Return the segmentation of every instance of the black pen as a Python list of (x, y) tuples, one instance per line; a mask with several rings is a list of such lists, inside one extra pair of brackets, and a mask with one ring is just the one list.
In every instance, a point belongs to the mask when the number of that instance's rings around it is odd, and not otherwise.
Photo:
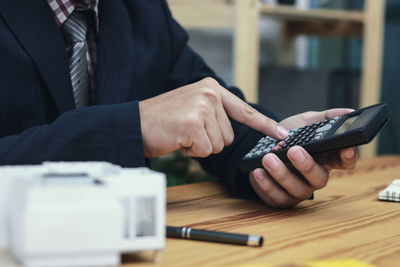
[(230, 233), (214, 231), (203, 230), (197, 229), (193, 229), (189, 227), (180, 227), (166, 226), (166, 233), (167, 237), (186, 239), (223, 243), (239, 245), (255, 246), (260, 247), (263, 245), (263, 236), (256, 236)]

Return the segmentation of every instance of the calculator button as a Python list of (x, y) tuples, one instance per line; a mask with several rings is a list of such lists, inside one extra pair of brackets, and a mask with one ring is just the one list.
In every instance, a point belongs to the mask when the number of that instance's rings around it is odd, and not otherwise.
[(265, 154), (269, 153), (271, 149), (269, 148), (265, 148), (262, 152)]
[(272, 148), (271, 151), (276, 151), (281, 147), (278, 146), (276, 146)]
[(266, 139), (262, 141), (263, 144), (266, 145), (264, 144), (268, 144), (272, 142), (273, 142), (273, 140), (267, 139)]
[(324, 132), (328, 130), (332, 127), (332, 124), (327, 124), (317, 129), (316, 130), (317, 134), (318, 133)]
[(272, 151), (276, 151), (280, 149), (281, 149), (281, 147), (286, 143), (284, 141), (280, 141), (280, 142), (275, 145), (277, 146), (275, 146), (270, 150)]
[(255, 156), (259, 156), (263, 153), (260, 151), (258, 151), (254, 153)]

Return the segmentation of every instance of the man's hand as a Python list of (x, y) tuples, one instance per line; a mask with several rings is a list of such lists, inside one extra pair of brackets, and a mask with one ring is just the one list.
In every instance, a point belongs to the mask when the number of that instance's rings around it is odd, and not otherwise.
[(263, 115), (220, 85), (213, 78), (206, 78), (196, 83), (185, 86), (146, 100), (139, 102), (142, 136), (145, 157), (154, 157), (167, 154), (173, 151), (178, 150), (189, 156), (200, 157), (206, 157), (213, 153), (220, 153), (224, 147), (232, 143), (234, 136), (228, 116), (233, 119), (265, 134), (277, 139), (285, 138), (288, 132), (276, 122)]
[[(358, 157), (355, 148), (344, 149), (337, 153), (326, 154), (323, 158), (318, 158), (319, 164), (300, 146), (295, 146), (289, 149), (287, 155), (292, 164), (306, 179), (306, 181), (298, 177), (285, 166), (276, 155), (271, 153), (264, 156), (262, 162), (265, 169), (257, 169), (250, 173), (250, 182), (255, 191), (265, 203), (273, 207), (285, 208), (293, 206), (302, 201), (309, 198), (313, 192), (326, 186), (329, 176), (329, 171), (333, 169), (351, 169), (355, 167)], [(293, 116), (283, 120), (280, 124), (287, 129), (291, 129), (318, 122), (327, 119), (331, 119), (336, 116), (340, 116), (352, 111), (349, 109), (333, 109), (322, 112), (308, 112)]]

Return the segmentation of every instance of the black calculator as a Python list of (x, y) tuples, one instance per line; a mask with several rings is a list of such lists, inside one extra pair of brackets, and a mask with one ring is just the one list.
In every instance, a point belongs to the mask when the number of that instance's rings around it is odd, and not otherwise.
[(258, 142), (242, 159), (240, 163), (240, 167), (243, 172), (248, 172), (258, 168), (263, 167), (261, 161), (264, 155), (268, 153), (274, 153), (285, 163), (291, 163), (287, 157), (287, 152), (290, 147), (297, 145), (302, 146), (306, 151), (312, 155), (316, 155), (358, 145), (366, 144), (373, 140), (379, 131), (385, 124), (388, 121), (389, 117), (386, 103), (371, 106), (328, 120), (323, 121), (302, 127), (290, 130), (287, 138), (283, 140), (277, 140), (267, 136), (261, 138)]

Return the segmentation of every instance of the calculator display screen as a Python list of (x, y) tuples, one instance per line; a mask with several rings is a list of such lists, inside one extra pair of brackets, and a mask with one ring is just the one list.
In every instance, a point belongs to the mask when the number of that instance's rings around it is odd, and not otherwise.
[(341, 134), (345, 132), (353, 123), (358, 117), (359, 116), (356, 116), (349, 118), (343, 122), (341, 126), (338, 128), (334, 134), (335, 135)]

